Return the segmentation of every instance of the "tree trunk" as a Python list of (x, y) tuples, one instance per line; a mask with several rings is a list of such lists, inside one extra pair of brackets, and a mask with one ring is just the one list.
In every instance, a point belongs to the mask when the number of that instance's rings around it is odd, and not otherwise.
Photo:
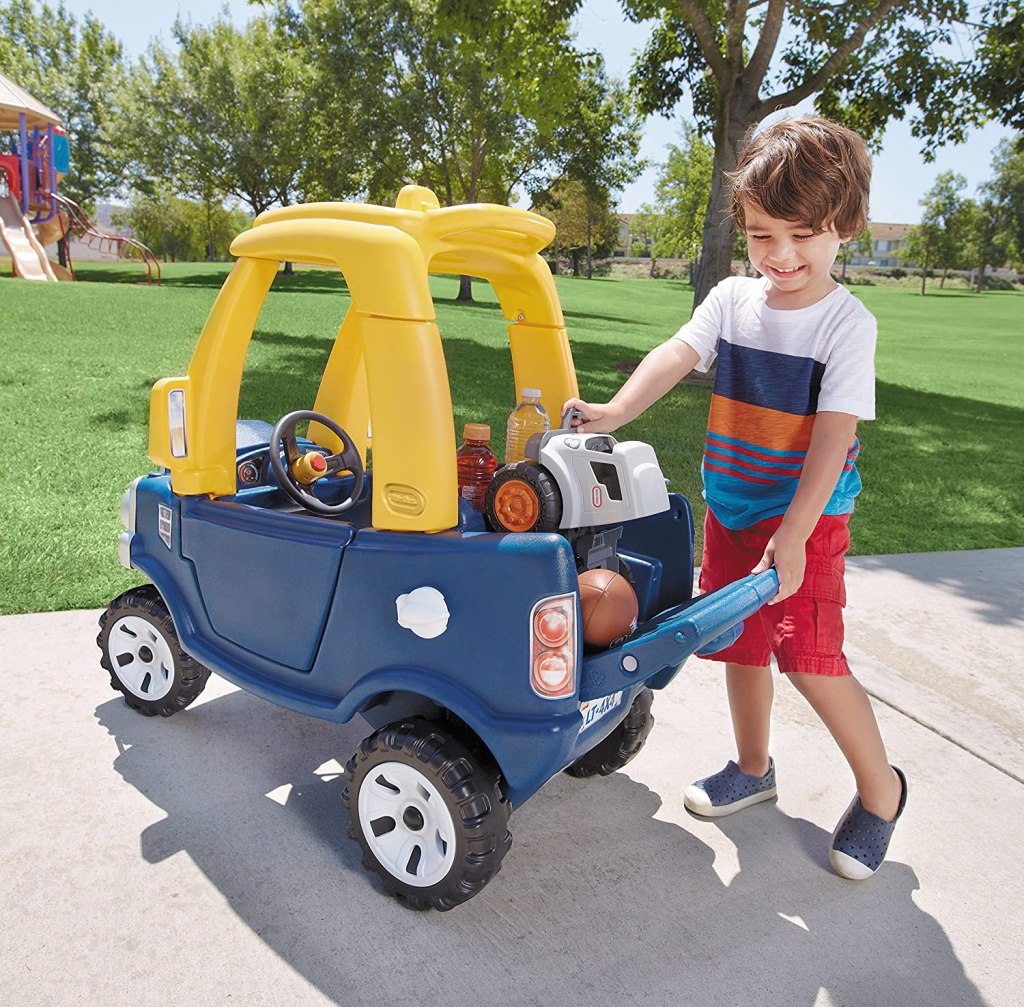
[(649, 277), (654, 278), (656, 271), (657, 261), (656, 257), (652, 253), (650, 260)]
[(457, 302), (468, 303), (473, 303), (472, 284), (471, 276), (463, 275), (460, 278), (459, 292), (456, 299)]
[(949, 271), (947, 267), (943, 272), (942, 276), (940, 280), (940, 290), (944, 289), (944, 284)]
[(743, 138), (749, 126), (754, 125), (753, 117), (737, 109), (738, 101), (734, 100), (728, 109), (720, 108), (720, 122), (716, 127), (714, 136), (715, 148), (711, 190), (703, 228), (701, 251), (696, 280), (693, 307), (699, 306), (713, 287), (731, 274), (734, 229), (731, 216), (731, 202), (725, 173), (735, 171)]
[(587, 278), (592, 279), (593, 272), (592, 269), (592, 201), (588, 196), (587, 203)]
[(57, 243), (57, 249), (58, 263), (62, 268), (67, 268), (67, 238), (60, 238)]
[(846, 277), (847, 265), (848, 256), (845, 251), (845, 245), (844, 247), (844, 252), (842, 260), (841, 279), (842, 283), (845, 285), (846, 281)]

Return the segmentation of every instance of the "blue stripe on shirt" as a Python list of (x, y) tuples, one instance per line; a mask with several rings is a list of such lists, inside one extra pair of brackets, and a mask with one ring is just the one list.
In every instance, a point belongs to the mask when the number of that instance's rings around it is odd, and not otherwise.
[(718, 370), (714, 392), (726, 398), (761, 407), (801, 416), (813, 415), (817, 410), (817, 402), (825, 365), (811, 358), (801, 357), (736, 345), (723, 339), (719, 341)]

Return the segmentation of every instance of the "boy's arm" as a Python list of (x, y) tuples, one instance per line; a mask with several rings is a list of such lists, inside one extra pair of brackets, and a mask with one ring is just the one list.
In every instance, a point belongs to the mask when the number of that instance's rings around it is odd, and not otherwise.
[(806, 543), (835, 488), (846, 463), (848, 451), (856, 433), (857, 416), (836, 412), (819, 412), (815, 419), (810, 443), (796, 492), (779, 527), (769, 541), (763, 557), (752, 572), (758, 573), (768, 569), (774, 563), (780, 584), (779, 592), (768, 604), (775, 604), (796, 592), (803, 582), (806, 563)]
[(571, 398), (562, 406), (562, 415), (572, 407), (582, 412), (582, 421), (575, 427), (582, 432), (611, 432), (635, 418), (669, 391), (696, 366), (700, 359), (698, 352), (685, 341), (672, 337), (649, 352), (609, 403), (588, 403), (578, 398)]

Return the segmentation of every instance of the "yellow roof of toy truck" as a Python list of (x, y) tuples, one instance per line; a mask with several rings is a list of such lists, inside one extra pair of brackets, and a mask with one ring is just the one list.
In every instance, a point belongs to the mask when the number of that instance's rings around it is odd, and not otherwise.
[[(186, 376), (160, 380), (151, 397), (149, 453), (153, 461), (170, 469), (176, 494), (226, 496), (236, 493), (235, 433), (242, 369), (255, 322), (281, 261), (297, 261), (339, 268), (345, 276), (352, 300), (323, 373), (314, 409), (333, 418), (349, 432), (365, 460), (369, 425), (374, 433), (372, 525), (383, 530), (438, 531), (454, 527), (458, 520), (455, 431), (447, 372), (427, 279), (429, 273), (463, 274), (483, 278), (493, 285), (509, 327), (515, 386), (541, 387), (546, 409), (554, 416), (567, 398), (577, 394), (576, 377), (561, 308), (549, 267), (537, 254), (554, 238), (554, 224), (539, 215), (506, 206), (475, 204), (441, 208), (434, 193), (423, 187), (405, 186), (394, 207), (352, 203), (314, 203), (267, 211), (230, 246), (238, 258), (210, 313)], [(318, 424), (311, 424), (309, 437), (334, 451), (340, 447), (334, 435)]]

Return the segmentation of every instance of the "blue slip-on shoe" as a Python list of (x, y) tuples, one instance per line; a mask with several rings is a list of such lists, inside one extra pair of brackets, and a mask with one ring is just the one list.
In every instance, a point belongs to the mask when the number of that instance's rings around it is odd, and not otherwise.
[(752, 776), (743, 773), (735, 762), (730, 760), (725, 768), (718, 773), (697, 781), (686, 788), (683, 799), (685, 808), (694, 813), (706, 817), (718, 817), (733, 813), (753, 804), (770, 799), (777, 794), (774, 760), (769, 758), (769, 771), (763, 776)]
[(866, 810), (857, 794), (834, 831), (829, 852), (830, 863), (835, 871), (843, 877), (852, 880), (863, 880), (873, 875), (884, 861), (892, 834), (905, 806), (908, 788), (905, 775), (898, 767), (892, 766), (901, 783), (902, 791), (896, 814), (892, 821), (887, 821)]

